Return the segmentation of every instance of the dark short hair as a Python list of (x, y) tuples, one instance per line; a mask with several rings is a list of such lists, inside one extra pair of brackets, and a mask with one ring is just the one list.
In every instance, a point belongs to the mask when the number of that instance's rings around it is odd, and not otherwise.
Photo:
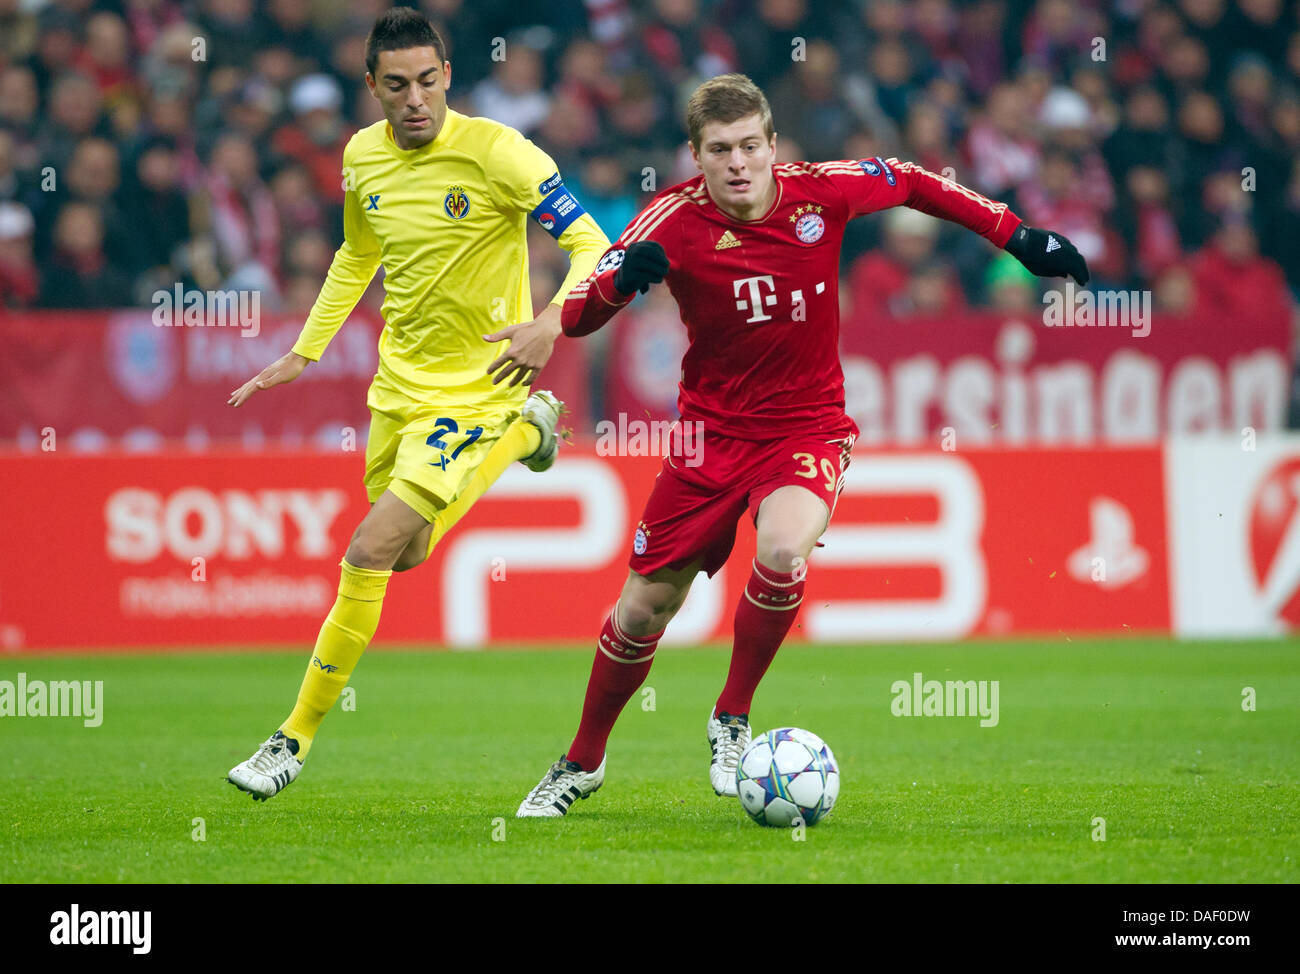
[(378, 17), (366, 39), (365, 57), (367, 70), (371, 75), (375, 74), (378, 57), (381, 52), (418, 47), (432, 47), (436, 49), (440, 66), (446, 59), (446, 47), (440, 34), (426, 18), (412, 8), (399, 6), (390, 9)]

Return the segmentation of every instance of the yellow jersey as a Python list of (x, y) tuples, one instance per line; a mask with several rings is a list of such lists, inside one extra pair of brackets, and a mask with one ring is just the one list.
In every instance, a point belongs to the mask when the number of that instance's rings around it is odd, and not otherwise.
[(431, 143), (407, 151), (398, 147), (385, 120), (358, 131), (344, 148), (344, 238), (293, 351), (317, 361), (382, 264), (385, 270), (378, 372), (375, 381), (423, 404), (455, 406), (487, 414), (518, 406), (528, 394), (525, 385), (494, 384), (485, 369), (507, 346), (483, 341), (482, 336), (533, 318), (528, 271), (526, 220), (534, 217), (570, 255), (570, 271), (553, 302), (559, 305), (572, 287), (589, 276), (610, 242), (564, 186), (552, 158), (516, 130), (490, 119), (465, 116), (448, 108), (442, 128)]

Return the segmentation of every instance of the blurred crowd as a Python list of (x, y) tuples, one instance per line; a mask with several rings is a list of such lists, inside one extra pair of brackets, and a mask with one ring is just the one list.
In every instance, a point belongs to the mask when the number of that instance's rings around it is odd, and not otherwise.
[[(423, 0), (415, 5), (443, 30), (453, 67), (451, 107), (516, 126), (555, 157), (566, 180), (612, 240), (655, 191), (693, 175), (682, 116), (693, 86), (718, 72), (744, 71), (765, 88), (774, 110), (781, 160), (900, 156), (1012, 205), (1029, 223), (1064, 232), (1088, 258), (1097, 286), (1153, 289), (1157, 309), (1241, 314), (1300, 295), (1300, 3), (1280, 0), (973, 0)], [(266, 308), (301, 315), (311, 307), (341, 236), (341, 151), (352, 132), (383, 117), (364, 85), (364, 38), (384, 0), (0, 0), (0, 308), (145, 306), (157, 287), (258, 288)], [(844, 252), (845, 305), (896, 316), (978, 307), (1037, 308), (1040, 285), (1013, 260), (962, 230), (902, 208), (851, 225)], [(531, 250), (536, 302), (548, 301), (563, 278), (565, 256), (538, 230)]]

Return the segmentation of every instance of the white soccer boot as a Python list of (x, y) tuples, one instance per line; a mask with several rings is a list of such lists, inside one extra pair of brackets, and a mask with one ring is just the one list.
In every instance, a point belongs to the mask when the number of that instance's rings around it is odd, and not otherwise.
[(604, 757), (595, 772), (585, 772), (576, 763), (569, 761), (563, 755), (551, 767), (536, 786), (523, 801), (517, 810), (516, 817), (559, 817), (565, 815), (574, 801), (587, 798), (603, 785), (606, 762)]
[(716, 794), (734, 796), (738, 794), (736, 776), (740, 758), (751, 742), (751, 729), (746, 715), (735, 716), (724, 713), (716, 716), (711, 712), (706, 731), (712, 753), (709, 771), (710, 782)]
[(262, 744), (253, 755), (230, 770), (226, 779), (241, 790), (250, 794), (255, 801), (264, 801), (275, 795), (296, 779), (302, 769), (302, 763), (296, 756), (300, 746), (297, 741), (284, 735), (282, 731), (277, 730), (274, 735)]
[(558, 453), (559, 438), (556, 434), (556, 428), (560, 415), (564, 412), (565, 404), (547, 390), (536, 390), (529, 396), (521, 410), (521, 418), (535, 425), (541, 433), (541, 441), (537, 451), (519, 461), (535, 472), (545, 471), (552, 466)]

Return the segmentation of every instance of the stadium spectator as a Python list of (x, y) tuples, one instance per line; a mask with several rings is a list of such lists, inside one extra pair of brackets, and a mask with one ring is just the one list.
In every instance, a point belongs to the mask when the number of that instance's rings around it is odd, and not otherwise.
[(17, 201), (22, 189), (15, 162), (15, 140), (8, 131), (0, 128), (0, 201)]
[(1040, 107), (1039, 120), (1047, 145), (1061, 147), (1072, 156), (1079, 167), (1077, 191), (1082, 201), (1095, 208), (1103, 220), (1109, 217), (1115, 201), (1114, 186), (1094, 134), (1098, 124), (1086, 99), (1072, 88), (1058, 87), (1048, 92)]
[(611, 240), (616, 239), (638, 211), (638, 197), (628, 190), (628, 169), (613, 151), (602, 151), (586, 157), (576, 175), (566, 175), (566, 181), (587, 211)]
[(1103, 149), (1106, 160), (1112, 172), (1122, 179), (1125, 173), (1134, 166), (1153, 166), (1169, 174), (1174, 168), (1174, 155), (1171, 151), (1169, 105), (1163, 95), (1153, 86), (1143, 84), (1133, 89), (1125, 100), (1122, 121), (1104, 142)]
[(1197, 304), (1217, 309), (1228, 321), (1238, 315), (1254, 315), (1287, 308), (1289, 297), (1282, 269), (1273, 261), (1259, 254), (1256, 234), (1247, 219), (1241, 214), (1228, 213), (1207, 246), (1191, 258), (1190, 268), (1194, 278)]
[(904, 139), (908, 157), (913, 161), (931, 171), (943, 175), (954, 175), (959, 162), (943, 112), (934, 104), (925, 100), (917, 100), (913, 104), (907, 118)]
[[(851, 132), (863, 125), (870, 125), (872, 109), (879, 110), (875, 104), (868, 108), (870, 93), (860, 87), (855, 88), (843, 73), (839, 54), (829, 42), (813, 41), (807, 45), (805, 61), (795, 63), (791, 72), (769, 92), (769, 100), (778, 131), (787, 133), (797, 141), (814, 161), (839, 158), (841, 147)], [(856, 103), (850, 99), (849, 90), (854, 90), (858, 97)]]
[(574, 40), (565, 50), (561, 59), (559, 77), (555, 87), (555, 92), (565, 95), (593, 111), (608, 111), (616, 101), (618, 86), (617, 77), (610, 69), (604, 49), (592, 41), (581, 37)]
[[(227, 129), (240, 133), (254, 143), (259, 143), (270, 139), (276, 122), (283, 110), (284, 98), (279, 88), (261, 77), (252, 77), (243, 82), (235, 93), (218, 109), (221, 120)], [(340, 165), (340, 156), (336, 156), (332, 168), (336, 175)]]
[(665, 108), (652, 79), (643, 72), (633, 71), (623, 75), (617, 100), (605, 115), (611, 130), (610, 137), (620, 145), (624, 153), (648, 160), (649, 164), (654, 164), (652, 157), (662, 156), (665, 152), (663, 119)]
[(994, 258), (985, 274), (984, 285), (989, 306), (996, 311), (1017, 314), (1040, 314), (1043, 306), (1039, 302), (1039, 288), (1035, 276), (1009, 254), (1003, 253)]
[[(582, 104), (574, 101), (568, 93), (559, 93), (552, 99), (549, 112), (544, 122), (533, 134), (533, 140), (550, 154), (567, 180), (578, 169), (587, 153), (593, 149), (601, 131), (599, 119)], [(635, 163), (633, 153), (629, 153), (629, 164)]]
[(1040, 164), (1040, 147), (1030, 128), (1032, 117), (1028, 100), (1024, 91), (1013, 82), (1003, 82), (993, 89), (984, 110), (971, 126), (967, 141), (967, 152), (974, 170), (973, 187), (993, 198), (1004, 199), (1010, 203), (1013, 189), (1036, 175)]
[(58, 76), (66, 72), (75, 61), (78, 53), (78, 35), (81, 25), (75, 14), (50, 4), (44, 7), (38, 15), (39, 31), (36, 46), (27, 63), (35, 75), (41, 92), (50, 92)]
[(653, 76), (665, 85), (663, 94), (675, 101), (686, 94), (685, 90), (702, 79), (736, 70), (738, 62), (735, 46), (726, 32), (701, 14), (699, 0), (652, 0), (651, 12), (639, 35), (642, 63), (651, 69)]
[(1300, 301), (1300, 155), (1296, 155), (1282, 199), (1264, 214), (1263, 223), (1266, 229), (1260, 241), (1268, 243), (1262, 249), (1283, 268), (1295, 300)]
[(85, 44), (76, 60), (75, 67), (94, 81), (106, 102), (110, 104), (120, 99), (136, 97), (138, 93), (135, 75), (130, 66), (130, 46), (129, 31), (125, 22), (116, 13), (100, 12), (90, 17), (85, 27)]
[(1168, 178), (1163, 170), (1153, 166), (1133, 166), (1126, 174), (1127, 201), (1119, 210), (1125, 216), (1122, 225), (1128, 251), (1133, 256), (1133, 265), (1138, 277), (1146, 281), (1153, 280), (1169, 267), (1182, 259), (1182, 249), (1176, 221), (1171, 209)]
[(1189, 314), (1196, 307), (1196, 284), (1191, 271), (1185, 262), (1169, 266), (1155, 278), (1153, 289), (1153, 302), (1155, 310), (1181, 316)]
[(206, 40), (195, 25), (180, 21), (165, 28), (143, 58), (141, 65), (142, 81), (152, 96), (182, 97), (189, 101), (197, 101), (201, 93), (202, 82), (201, 67), (205, 62), (196, 59), (198, 39), (205, 42), (203, 49), (206, 53)]
[(205, 190), (209, 225), (217, 247), (217, 261), (225, 274), (239, 273), (244, 280), (257, 282), (258, 287), (273, 288), (279, 269), (280, 227), (271, 193), (259, 176), (257, 155), (254, 146), (242, 136), (229, 133), (222, 135), (213, 148), (205, 182)]
[(752, 16), (739, 17), (730, 32), (736, 51), (736, 57), (746, 74), (761, 87), (767, 87), (789, 68), (798, 37), (805, 42), (812, 39), (827, 40), (833, 36), (833, 28), (826, 21), (823, 6), (812, 12), (808, 0), (757, 0), (753, 7)]
[(29, 57), (36, 47), (39, 34), (38, 20), (29, 5), (19, 0), (0, 0), (0, 59), (12, 62), (22, 61)]
[(313, 12), (310, 0), (271, 0), (266, 5), (267, 28), (266, 41), (269, 46), (287, 49), (301, 62), (301, 70), (308, 71), (324, 63), (328, 46), (313, 25)]
[(76, 144), (99, 129), (102, 115), (102, 101), (97, 86), (85, 75), (70, 72), (61, 76), (54, 84), (50, 92), (48, 109), (45, 113), (44, 123), (40, 126), (38, 140), (43, 163), (53, 166), (56, 171), (63, 169), (70, 159)]
[(30, 213), (21, 203), (3, 200), (0, 204), (0, 309), (18, 310), (34, 307), (40, 295), (40, 280), (34, 257), (32, 243), (35, 223)]
[(344, 96), (335, 80), (326, 74), (313, 74), (299, 80), (292, 90), (288, 101), (296, 119), (279, 129), (273, 138), (273, 148), (282, 156), (294, 159), (306, 166), (311, 174), (317, 192), (327, 201), (341, 207), (344, 199), (343, 181), (340, 176), (340, 162), (343, 151), (352, 133), (340, 113)]
[(532, 133), (547, 117), (550, 111), (551, 97), (543, 88), (544, 68), (541, 54), (520, 40), (511, 38), (505, 45), (503, 58), (495, 64), (492, 75), (474, 87), (472, 96), (475, 113), (493, 118), (526, 134)]
[(1104, 20), (1090, 3), (1081, 3), (1074, 0), (1039, 0), (1025, 24), (1023, 31), (1022, 49), (1024, 56), (1033, 62), (1058, 74), (1063, 73), (1091, 50), (1094, 38), (1104, 35)]
[(1007, 73), (1008, 53), (1004, 40), (1009, 6), (1000, 0), (975, 0), (975, 2), (959, 4), (958, 55), (964, 63), (962, 72), (971, 91), (979, 98), (984, 98)]
[(1023, 185), (1020, 194), (1020, 215), (1033, 226), (1052, 226), (1071, 240), (1087, 261), (1096, 278), (1117, 281), (1125, 277), (1122, 242), (1108, 222), (1107, 213), (1099, 209), (1095, 201), (1091, 200), (1078, 156), (1062, 146), (1049, 146), (1044, 155), (1040, 171), (1036, 179)]
[(148, 141), (134, 160), (120, 191), (120, 212), (131, 215), (138, 225), (135, 231), (127, 236), (124, 265), (134, 275), (152, 274), (158, 279), (175, 280), (175, 271), (171, 268), (176, 252), (190, 236), (189, 204), (180, 184), (180, 166), (174, 144), (163, 136)]
[(102, 216), (93, 204), (82, 202), (71, 202), (59, 209), (53, 231), (53, 252), (45, 270), (40, 303), (46, 307), (90, 309), (108, 309), (126, 306), (132, 303), (130, 279), (110, 262), (104, 248), (105, 231)]
[(914, 269), (907, 280), (904, 289), (897, 295), (891, 305), (891, 310), (895, 317), (904, 318), (912, 316), (937, 318), (946, 317), (965, 310), (964, 296), (956, 278), (955, 271), (950, 262), (940, 257), (926, 262)]
[(269, 185), (281, 226), (303, 229), (319, 229), (334, 228), (333, 212), (327, 212), (327, 206), (317, 194), (311, 174), (301, 163), (291, 160), (281, 166), (271, 178)]
[(551, 136), (561, 124), (565, 130), (563, 137), (569, 146), (580, 147), (592, 146), (600, 137), (604, 123), (601, 115), (616, 103), (619, 87), (617, 78), (609, 71), (604, 50), (593, 42), (580, 38), (568, 46), (561, 57), (559, 78), (553, 89), (554, 95), (546, 125), (551, 145), (561, 148)]
[[(936, 266), (937, 243), (940, 230), (940, 220), (910, 208), (896, 208), (886, 212), (883, 246), (860, 257), (852, 266), (849, 276), (849, 285), (854, 313), (860, 319), (875, 316), (898, 317), (919, 312), (921, 308), (941, 308), (950, 311), (963, 307), (965, 303), (960, 287), (947, 266)], [(913, 279), (916, 275), (924, 278), (913, 288)]]
[(41, 152), (36, 136), (40, 99), (35, 76), (27, 67), (12, 66), (0, 71), (0, 128), (10, 133), (15, 141), (15, 164), (19, 169), (33, 171), (37, 168)]
[[(119, 151), (114, 143), (104, 138), (90, 137), (78, 143), (69, 162), (61, 184), (63, 192), (50, 195), (54, 206), (67, 205), (67, 201), (78, 201), (93, 204), (105, 226), (107, 251), (121, 270), (128, 270), (120, 258), (131, 245), (131, 237), (135, 235), (118, 205), (117, 194), (121, 184), (121, 168)], [(43, 255), (48, 251), (47, 241), (38, 236), (38, 253)], [(39, 216), (44, 219), (49, 207), (40, 212)]]
[(213, 69), (231, 66), (236, 67), (250, 63), (259, 52), (267, 47), (268, 21), (259, 15), (252, 0), (201, 0), (198, 21), (206, 41), (205, 45), (208, 65)]
[(184, 18), (179, 4), (173, 0), (126, 0), (124, 13), (130, 33), (132, 47), (137, 53), (150, 50), (162, 32), (166, 29), (182, 23)]

